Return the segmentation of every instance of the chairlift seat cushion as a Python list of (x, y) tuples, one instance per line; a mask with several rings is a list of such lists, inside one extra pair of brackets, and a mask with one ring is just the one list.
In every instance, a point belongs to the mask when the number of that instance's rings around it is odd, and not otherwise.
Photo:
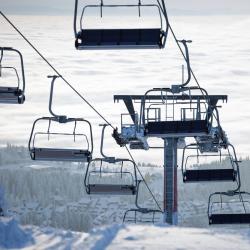
[(204, 135), (208, 133), (208, 124), (206, 120), (193, 120), (191, 121), (167, 121), (153, 122), (149, 122), (146, 126), (146, 134), (149, 136), (153, 136), (157, 135), (161, 136), (168, 135), (176, 135), (181, 136), (179, 135), (188, 136)]
[(241, 214), (213, 214), (209, 216), (209, 224), (250, 224), (250, 214), (248, 213), (243, 213)]
[(163, 42), (164, 37), (163, 32), (159, 29), (85, 29), (78, 33), (78, 38), (76, 42), (76, 49), (88, 49), (102, 47), (111, 48), (116, 48), (120, 49), (123, 48), (138, 47), (160, 48), (164, 48), (164, 40)]
[(236, 179), (236, 171), (233, 169), (203, 169), (201, 170), (186, 170), (183, 174), (183, 181), (186, 182), (196, 182), (217, 181), (235, 181)]
[(102, 194), (119, 195), (135, 195), (136, 193), (136, 186), (132, 185), (125, 185), (107, 184), (91, 184), (87, 186), (89, 192), (87, 193), (92, 194)]
[(13, 104), (22, 104), (24, 102), (25, 98), (25, 97), (22, 91), (19, 89), (15, 87), (0, 87), (0, 103)]
[(86, 150), (74, 149), (63, 149), (45, 148), (34, 148), (31, 153), (31, 156), (33, 160), (46, 161), (61, 161), (80, 162), (89, 162), (91, 159), (91, 155), (90, 151)]

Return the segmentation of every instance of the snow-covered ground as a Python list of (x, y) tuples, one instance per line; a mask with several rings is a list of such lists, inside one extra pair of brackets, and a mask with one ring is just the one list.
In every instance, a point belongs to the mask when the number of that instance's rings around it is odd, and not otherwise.
[(93, 230), (88, 233), (84, 233), (60, 230), (51, 228), (41, 228), (33, 226), (20, 226), (15, 220), (2, 218), (0, 221), (0, 249), (47, 249), (54, 250), (63, 249), (67, 250), (74, 249), (90, 249), (95, 250), (108, 249), (112, 250), (123, 249), (160, 249), (179, 250), (190, 249), (195, 250), (208, 249), (233, 250), (237, 249), (242, 250), (249, 250), (250, 244), (250, 229), (233, 230), (209, 229), (198, 229), (171, 227), (160, 225), (155, 226), (135, 225), (120, 225), (118, 224)]

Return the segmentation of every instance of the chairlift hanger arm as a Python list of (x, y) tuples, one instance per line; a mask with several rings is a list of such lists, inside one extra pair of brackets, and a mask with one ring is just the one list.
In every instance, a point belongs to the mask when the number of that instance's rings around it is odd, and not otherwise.
[(99, 125), (103, 127), (102, 130), (101, 138), (100, 151), (101, 155), (106, 159), (108, 159), (114, 162), (115, 162), (115, 157), (108, 157), (108, 156), (104, 154), (103, 150), (104, 142), (105, 130), (107, 126), (110, 126), (107, 124), (101, 124), (103, 125)]
[(188, 48), (187, 43), (191, 43), (193, 41), (189, 40), (178, 40), (178, 42), (183, 44), (185, 50), (186, 60), (185, 60), (187, 65), (188, 77), (186, 81), (186, 82), (181, 85), (181, 88), (187, 86), (191, 79), (191, 72), (190, 61), (189, 52)]
[(53, 98), (54, 90), (54, 86), (56, 79), (60, 77), (61, 76), (56, 75), (52, 76), (48, 76), (48, 78), (52, 78), (50, 91), (49, 104), (49, 111), (51, 115), (58, 118), (58, 119), (63, 118), (65, 118), (60, 120), (65, 120), (67, 119), (66, 116), (58, 115), (53, 112), (52, 108)]

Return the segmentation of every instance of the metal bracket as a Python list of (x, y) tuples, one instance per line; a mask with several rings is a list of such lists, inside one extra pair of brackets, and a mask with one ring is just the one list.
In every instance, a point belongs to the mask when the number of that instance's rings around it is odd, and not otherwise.
[(52, 109), (53, 97), (54, 90), (54, 86), (56, 79), (61, 77), (62, 76), (54, 75), (53, 76), (49, 76), (47, 77), (52, 79), (51, 84), (50, 94), (49, 101), (49, 111), (51, 115), (57, 119), (59, 123), (66, 123), (68, 119), (67, 120), (67, 116), (59, 115), (55, 114)]

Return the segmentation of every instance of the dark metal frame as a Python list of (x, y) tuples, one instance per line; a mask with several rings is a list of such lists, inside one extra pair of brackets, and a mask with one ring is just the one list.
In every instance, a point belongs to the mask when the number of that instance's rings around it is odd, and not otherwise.
[[(239, 191), (230, 191), (226, 192), (216, 192), (210, 195), (209, 197), (207, 215), (208, 215), (209, 225), (216, 224), (250, 224), (250, 194), (249, 192)], [(241, 204), (244, 211), (244, 213), (233, 213), (213, 213), (213, 208), (215, 204), (220, 204), (222, 210), (223, 203), (229, 205), (233, 204)], [(223, 197), (235, 197), (238, 196), (240, 200), (236, 201), (229, 201), (223, 202)], [(212, 201), (215, 197), (219, 197), (221, 201)], [(248, 197), (248, 200), (244, 199), (244, 195)], [(248, 209), (246, 209), (246, 204), (248, 204)]]
[[(135, 162), (131, 160), (112, 157), (105, 155), (104, 150), (103, 152), (105, 128), (109, 125), (105, 124), (103, 125), (101, 141), (100, 152), (103, 157), (104, 158), (96, 158), (90, 161), (87, 167), (84, 180), (84, 183), (87, 194), (113, 194), (113, 195), (120, 194), (118, 195), (124, 194), (128, 194), (127, 190), (130, 190), (132, 195), (136, 195), (137, 184), (138, 180), (137, 179), (137, 175)], [(120, 175), (120, 178), (123, 178), (124, 175), (128, 175), (131, 176), (131, 183), (126, 185), (125, 184), (119, 185), (110, 183), (108, 184), (91, 184), (90, 182), (90, 178), (92, 174), (99, 174), (100, 178), (102, 178), (102, 175), (108, 174), (109, 175), (111, 174), (116, 175)], [(121, 167), (119, 172), (117, 171), (107, 171), (102, 169), (102, 163), (104, 162), (112, 164), (121, 163)], [(95, 171), (95, 170), (90, 171), (90, 167), (93, 162), (100, 162), (99, 171)], [(133, 168), (133, 171), (129, 172), (130, 171), (123, 171), (124, 162), (131, 163), (131, 167)], [(100, 193), (98, 192), (91, 192), (91, 186), (100, 186), (104, 191)], [(122, 189), (118, 192), (114, 192), (112, 193), (112, 187), (121, 187)]]
[[(217, 192), (210, 194), (208, 202), (207, 215), (208, 215), (209, 225), (214, 224), (250, 224), (250, 209), (248, 212), (245, 206), (246, 203), (250, 204), (250, 194), (249, 192), (241, 191), (241, 180), (239, 166), (240, 161), (237, 158), (236, 152), (234, 146), (230, 144), (231, 148), (232, 148), (234, 157), (234, 161), (237, 167), (238, 176), (237, 181), (237, 185), (236, 189), (227, 191), (228, 192)], [(223, 204), (241, 203), (244, 211), (244, 213), (213, 213), (212, 209), (213, 209), (214, 204), (219, 204), (217, 203), (221, 204), (221, 209)], [(237, 196), (239, 197), (239, 201), (231, 201), (223, 202), (223, 196), (226, 197), (233, 197)], [(220, 202), (213, 202), (212, 199), (218, 196), (220, 196)], [(243, 197), (244, 195), (249, 197), (249, 199), (244, 201)]]
[[(22, 53), (16, 49), (8, 47), (0, 47), (1, 54), (0, 59), (0, 78), (1, 76), (1, 70), (4, 69), (12, 69), (14, 70), (17, 77), (17, 87), (0, 87), (0, 103), (17, 104), (23, 104), (25, 100), (25, 83), (26, 85), (25, 78), (24, 65)], [(4, 55), (4, 51), (7, 51), (17, 53), (20, 59), (21, 71), (21, 81), (17, 69), (13, 67), (2, 67), (1, 64)], [(19, 85), (23, 84), (22, 85), (22, 86)]]
[[(155, 7), (158, 9), (159, 13), (160, 21), (161, 25), (160, 30), (161, 28), (161, 33), (163, 36), (162, 49), (163, 47), (164, 49), (167, 38), (169, 26), (168, 17), (164, 0), (156, 0), (157, 4), (142, 4), (141, 0), (138, 1), (138, 4), (111, 4), (105, 5), (103, 0), (100, 0), (100, 4), (84, 5), (80, 19), (80, 29), (81, 29), (80, 33), (83, 29), (83, 17), (86, 9), (89, 8), (100, 8), (100, 17), (104, 16), (103, 15), (103, 8), (107, 7), (108, 8), (130, 7), (138, 7), (139, 18), (141, 15), (141, 7), (148, 7), (150, 8)], [(79, 37), (79, 32), (77, 32), (78, 10), (79, 0), (75, 0), (74, 17), (74, 25), (73, 25), (76, 42), (76, 44)], [(129, 49), (138, 48), (138, 46), (119, 46), (119, 49)], [(167, 28), (163, 29), (163, 16), (166, 22), (166, 27)], [(145, 49), (148, 48), (152, 48), (152, 46), (140, 46)], [(107, 45), (107, 49), (112, 49), (112, 47)], [(103, 45), (101, 49), (105, 49)], [(92, 48), (87, 48), (90, 49)]]
[[(93, 150), (93, 140), (92, 127), (90, 122), (89, 121), (82, 118), (67, 118), (67, 116), (61, 115), (57, 115), (53, 112), (52, 107), (53, 100), (54, 84), (56, 79), (60, 77), (61, 76), (50, 76), (47, 78), (52, 78), (51, 85), (50, 93), (49, 106), (49, 112), (51, 113), (52, 117), (46, 117), (38, 118), (33, 124), (29, 140), (28, 147), (30, 153), (31, 159), (35, 160), (36, 159), (34, 154), (35, 154), (36, 149), (35, 144), (35, 139), (37, 135), (42, 134), (48, 135), (48, 141), (51, 134), (52, 135), (60, 135), (73, 136), (73, 137), (75, 141), (76, 136), (81, 136), (85, 137), (87, 144), (87, 149), (76, 149), (74, 150), (65, 148), (57, 149), (53, 149), (55, 150), (59, 150), (72, 151), (72, 153), (77, 150), (76, 154), (83, 153), (85, 154), (87, 158), (87, 162), (91, 161)], [(73, 132), (72, 134), (66, 133), (51, 133), (50, 131), (50, 127), (52, 122), (63, 124), (70, 123), (74, 123), (74, 127)], [(90, 138), (88, 138), (86, 134), (83, 134), (75, 133), (77, 125), (78, 122), (82, 122), (88, 124)], [(36, 124), (41, 121), (48, 121), (48, 128), (46, 132), (36, 132), (35, 134), (35, 130)], [(66, 158), (64, 159), (58, 159), (59, 161), (63, 160), (67, 161), (71, 161), (72, 160)], [(47, 150), (49, 149), (43, 148), (39, 148), (39, 150)], [(76, 161), (83, 161), (80, 159)]]
[[(139, 188), (142, 181), (143, 180), (139, 180), (138, 182), (136, 196), (135, 200), (135, 204), (136, 208), (128, 209), (124, 214), (123, 219), (123, 223), (129, 222), (138, 223), (136, 222), (143, 223), (153, 223), (153, 224), (158, 221), (155, 221), (155, 214), (158, 213), (162, 214), (162, 211), (158, 209), (143, 208), (138, 204)], [(152, 214), (152, 220), (148, 221), (138, 221), (137, 218), (137, 214)], [(128, 218), (128, 214), (130, 213), (133, 212), (134, 214), (134, 219), (132, 219)]]
[[(219, 157), (220, 161), (222, 156), (223, 158), (224, 156), (229, 157), (231, 165), (231, 167), (226, 169), (212, 169), (208, 170), (202, 169), (197, 169), (198, 172), (199, 171), (205, 170), (210, 171), (210, 174), (213, 174), (213, 170), (215, 175), (219, 174), (215, 171), (219, 170), (224, 171), (232, 170), (232, 175), (230, 180), (229, 177), (225, 179), (221, 179), (220, 180), (219, 175), (217, 180), (216, 180), (211, 177), (211, 179), (207, 180), (199, 180), (200, 181), (237, 181), (238, 184), (240, 182), (239, 163), (236, 156), (234, 147), (230, 144), (226, 145), (216, 145), (218, 150), (217, 154), (214, 154), (217, 152), (211, 152), (211, 154), (205, 153), (199, 153), (200, 149), (198, 144), (193, 143), (193, 144), (186, 145), (184, 149), (183, 150), (181, 168), (184, 183), (185, 182), (192, 182), (188, 180), (186, 178), (186, 171), (190, 169), (187, 167), (189, 157), (190, 158), (197, 158), (197, 162), (198, 161), (200, 157)], [(185, 155), (186, 151), (190, 149), (194, 150), (198, 153), (190, 155), (189, 154), (186, 158)], [(226, 153), (221, 154), (223, 153), (221, 151), (222, 149), (226, 150)], [(232, 149), (232, 153), (230, 152), (230, 148)], [(191, 171), (196, 171), (196, 170), (189, 170)], [(198, 183), (198, 179), (197, 181), (193, 181)]]

